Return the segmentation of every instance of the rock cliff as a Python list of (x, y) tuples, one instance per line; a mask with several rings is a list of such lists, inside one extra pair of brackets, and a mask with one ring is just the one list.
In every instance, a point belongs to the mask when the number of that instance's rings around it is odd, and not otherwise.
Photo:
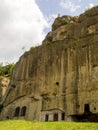
[(0, 78), (0, 102), (1, 100), (4, 95), (9, 84), (10, 80), (8, 77), (3, 77), (5, 76), (1, 77)]
[[(4, 107), (1, 113), (1, 119), (11, 118), (16, 119), (40, 120), (42, 121), (55, 120), (53, 121), (60, 120), (64, 120), (68, 121), (78, 119), (76, 120), (81, 120), (85, 119), (91, 121), (91, 117), (93, 116), (93, 121), (98, 121), (96, 117), (98, 113), (98, 6), (89, 10), (77, 17), (65, 16), (60, 17), (56, 18), (52, 26), (52, 31), (48, 33), (44, 41), (43, 40), (43, 45), (34, 48), (24, 54), (17, 63), (14, 69), (13, 75), (10, 84), (8, 94), (6, 94), (6, 98), (4, 102)], [(24, 114), (22, 113), (24, 109)]]
[(74, 41), (88, 36), (89, 35), (96, 33), (98, 30), (98, 9), (97, 9), (98, 7), (95, 7), (90, 10), (88, 10), (83, 14), (79, 15), (81, 16), (74, 17), (68, 16), (64, 16), (56, 18), (52, 26), (52, 31), (48, 33), (44, 41), (43, 40), (43, 44), (50, 44), (48, 43), (60, 40), (72, 40)]

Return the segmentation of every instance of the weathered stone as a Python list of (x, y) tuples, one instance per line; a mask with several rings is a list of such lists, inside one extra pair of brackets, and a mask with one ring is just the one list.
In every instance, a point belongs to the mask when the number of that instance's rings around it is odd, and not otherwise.
[[(94, 121), (98, 121), (97, 117), (98, 109), (98, 50), (98, 20), (98, 7), (94, 7), (94, 8), (81, 15), (78, 17), (65, 17), (70, 21), (65, 25), (60, 24), (63, 17), (58, 18), (54, 21), (52, 32), (48, 33), (48, 34), (43, 42), (43, 45), (30, 50), (30, 51), (25, 53), (16, 64), (10, 84), (8, 93), (3, 103), (4, 107), (1, 113), (1, 119), (7, 119), (7, 117), (14, 119), (23, 119), (44, 121), (47, 120), (64, 120), (68, 121), (79, 120), (85, 120)], [(22, 117), (22, 109), (24, 106), (26, 109), (26, 113)], [(15, 116), (15, 110), (18, 106), (19, 115)], [(91, 120), (92, 115), (95, 117)]]
[(0, 80), (0, 101), (4, 95), (9, 84), (10, 80), (8, 77), (1, 77)]
[[(98, 13), (97, 15), (98, 11), (98, 7), (96, 7), (92, 8), (93, 9), (87, 11), (83, 14), (82, 14), (78, 17), (64, 16), (56, 18), (56, 19), (53, 24), (52, 27), (51, 38), (52, 36), (51, 41), (49, 39), (50, 35), (48, 34), (43, 42), (43, 44), (47, 44), (48, 42), (48, 44), (52, 42), (60, 40), (73, 39), (75, 40), (80, 38), (81, 36), (81, 38), (85, 36), (85, 37), (89, 35), (87, 34), (96, 33), (97, 33), (98, 29)], [(63, 24), (62, 22), (64, 18), (67, 22), (68, 23)]]

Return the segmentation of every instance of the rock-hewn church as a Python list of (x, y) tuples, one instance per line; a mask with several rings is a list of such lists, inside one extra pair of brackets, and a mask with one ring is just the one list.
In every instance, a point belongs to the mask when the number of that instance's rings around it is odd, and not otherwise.
[(42, 45), (38, 47), (32, 48), (29, 52), (25, 52), (17, 63), (14, 69), (12, 78), (9, 86), (2, 100), (3, 108), (0, 115), (0, 120), (9, 119), (24, 119), (28, 120), (49, 121), (98, 121), (98, 61), (98, 6), (96, 6), (77, 17), (65, 16), (60, 17), (56, 18), (52, 26), (52, 31), (48, 33)]

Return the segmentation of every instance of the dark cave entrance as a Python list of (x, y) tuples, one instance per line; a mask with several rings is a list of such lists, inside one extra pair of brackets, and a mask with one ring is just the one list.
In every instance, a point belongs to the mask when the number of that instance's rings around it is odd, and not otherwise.
[[(84, 107), (84, 114), (80, 115), (71, 116), (73, 117), (74, 120), (75, 118), (75, 121), (80, 122), (98, 122), (98, 114), (93, 114), (95, 113), (90, 112), (90, 105), (89, 104), (85, 104)], [(94, 110), (96, 110), (95, 107)]]
[(88, 115), (85, 114), (81, 115), (77, 115), (73, 116), (73, 119), (76, 119), (73, 121), (80, 122), (98, 122), (98, 115), (94, 114), (90, 114)]
[(90, 108), (89, 104), (85, 104), (84, 107), (84, 114), (90, 114)]

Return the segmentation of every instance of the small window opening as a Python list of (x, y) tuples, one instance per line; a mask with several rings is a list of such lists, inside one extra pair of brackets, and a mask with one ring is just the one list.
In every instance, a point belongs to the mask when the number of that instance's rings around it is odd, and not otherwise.
[(90, 113), (90, 108), (89, 104), (85, 104), (84, 109), (85, 114), (86, 113)]
[(62, 120), (65, 120), (65, 113), (62, 113)]
[(8, 115), (7, 118), (8, 119), (10, 119)]
[(12, 88), (16, 88), (16, 85), (12, 84), (11, 87)]
[(49, 115), (47, 113), (45, 116), (45, 121), (48, 121), (49, 119)]
[(58, 113), (55, 113), (54, 116), (54, 121), (58, 121)]
[(94, 107), (94, 110), (96, 110), (96, 107)]
[(19, 116), (20, 108), (21, 107), (16, 107), (14, 117), (18, 117)]
[(26, 109), (27, 109), (25, 105), (23, 108), (22, 106), (21, 112), (21, 116), (25, 116), (26, 114)]
[(59, 82), (56, 82), (56, 85), (59, 86)]

